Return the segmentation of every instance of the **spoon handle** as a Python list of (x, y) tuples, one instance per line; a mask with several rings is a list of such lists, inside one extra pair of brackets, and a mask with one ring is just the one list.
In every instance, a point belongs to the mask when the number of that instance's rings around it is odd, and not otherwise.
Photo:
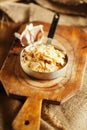
[(48, 38), (53, 38), (55, 33), (56, 28), (59, 20), (59, 16), (60, 17), (58, 13), (55, 13), (53, 18), (51, 26), (48, 34)]

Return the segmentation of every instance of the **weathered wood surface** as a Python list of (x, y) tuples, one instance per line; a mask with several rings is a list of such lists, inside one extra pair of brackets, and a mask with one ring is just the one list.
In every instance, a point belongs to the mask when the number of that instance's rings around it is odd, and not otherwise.
[(40, 122), (41, 112), (42, 100), (40, 99), (36, 96), (32, 98), (28, 98), (26, 102), (25, 102), (23, 107), (22, 108), (13, 122), (12, 126), (13, 124), (13, 129), (16, 130), (20, 130), (18, 129), (23, 130), (36, 130), (34, 129), (39, 130), (40, 128)]
[(19, 26), (21, 25), (18, 23), (16, 23), (16, 24), (12, 22), (8, 22), (0, 21), (0, 69), (5, 59), (6, 58), (10, 48), (12, 42), (14, 38), (14, 35), (13, 35), (15, 31), (17, 31)]
[[(2, 84), (3, 84), (7, 94), (12, 94), (20, 96), (32, 97), (30, 98), (38, 97), (36, 98), (41, 100), (40, 101), (44, 99), (57, 101), (61, 101), (66, 100), (66, 99), (74, 94), (75, 94), (76, 90), (80, 89), (83, 75), (85, 62), (87, 51), (87, 34), (85, 33), (81, 30), (77, 28), (73, 27), (59, 26), (56, 32), (55, 38), (59, 40), (64, 46), (65, 47), (69, 57), (69, 60), (66, 73), (60, 77), (56, 79), (47, 81), (33, 79), (26, 75), (23, 71), (20, 66), (19, 58), (20, 52), (23, 48), (21, 47), (19, 43), (17, 43), (9, 53), (9, 55), (6, 60), (1, 70), (1, 76), (0, 76)], [(18, 129), (21, 127), (19, 127), (22, 122), (20, 121), (25, 120), (27, 120), (25, 118), (26, 108), (28, 104), (28, 101), (25, 102), (24, 106), (20, 112), (17, 117), (17, 121), (16, 118), (13, 123), (14, 125), (14, 129)], [(31, 129), (31, 124), (33, 129), (34, 122), (32, 123), (33, 117), (32, 113), (33, 113), (31, 110), (33, 105), (31, 101), (30, 104), (31, 109), (29, 109), (29, 111), (31, 114), (32, 115), (31, 120), (32, 118), (31, 122), (29, 119), (30, 124), (24, 130)], [(44, 25), (45, 35), (48, 32), (50, 25), (46, 23), (41, 23)], [(35, 104), (38, 104), (38, 107), (41, 108), (41, 104), (36, 101), (38, 100), (35, 100)], [(37, 120), (36, 125), (38, 125), (40, 113), (37, 115), (39, 115)], [(19, 33), (20, 32), (23, 30), (24, 26), (20, 29)], [(33, 24), (42, 24), (38, 22), (37, 22)], [(38, 126), (37, 129), (39, 128)], [(24, 117), (23, 115), (24, 113)], [(21, 120), (20, 118), (21, 116)]]

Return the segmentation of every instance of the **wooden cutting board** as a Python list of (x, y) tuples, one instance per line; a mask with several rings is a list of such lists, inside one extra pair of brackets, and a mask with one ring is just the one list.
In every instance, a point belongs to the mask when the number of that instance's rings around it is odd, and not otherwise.
[[(43, 99), (51, 100), (56, 101), (62, 102), (69, 98), (74, 94), (76, 93), (76, 90), (80, 89), (83, 77), (84, 70), (87, 53), (87, 34), (81, 30), (77, 28), (73, 27), (62, 26), (58, 26), (56, 32), (55, 37), (53, 37), (59, 41), (65, 48), (68, 55), (68, 63), (67, 68), (65, 73), (59, 77), (55, 79), (51, 80), (38, 80), (30, 77), (24, 73), (20, 66), (20, 53), (23, 48), (18, 41), (15, 44), (9, 52), (9, 54), (5, 61), (1, 70), (0, 77), (2, 83), (8, 95), (12, 95), (24, 97), (28, 97), (22, 108), (15, 119), (14, 120), (12, 125), (15, 130), (20, 130), (18, 129), (25, 130), (39, 130), (40, 124), (40, 119), (42, 103)], [(36, 22), (33, 24), (36, 25), (43, 24), (45, 33), (45, 35), (47, 35), (50, 27), (50, 24), (46, 23)], [(21, 33), (25, 27), (26, 24), (20, 28), (19, 33)]]

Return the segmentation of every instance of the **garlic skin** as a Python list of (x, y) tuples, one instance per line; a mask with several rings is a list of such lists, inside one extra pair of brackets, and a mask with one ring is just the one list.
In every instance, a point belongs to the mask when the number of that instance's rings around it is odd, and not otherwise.
[(27, 24), (24, 30), (21, 34), (17, 33), (15, 33), (15, 37), (19, 39), (22, 46), (26, 46), (31, 44), (35, 42), (36, 41), (40, 41), (43, 37), (44, 36), (43, 25), (40, 25), (34, 26), (32, 23), (28, 25)]

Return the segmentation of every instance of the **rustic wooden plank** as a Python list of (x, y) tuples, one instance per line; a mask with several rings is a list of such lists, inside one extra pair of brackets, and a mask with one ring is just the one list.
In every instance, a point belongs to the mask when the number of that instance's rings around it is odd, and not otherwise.
[(1, 68), (4, 61), (7, 56), (8, 53), (12, 42), (14, 38), (14, 32), (18, 30), (18, 28), (20, 25), (20, 23), (8, 22), (10, 21), (6, 22), (8, 21), (1, 21), (0, 19), (0, 68)]
[(36, 95), (35, 97), (32, 97), (31, 99), (31, 97), (27, 99), (22, 108), (15, 119), (14, 120), (12, 124), (14, 129), (15, 130), (20, 130), (18, 129), (23, 130), (39, 130), (40, 124), (41, 109), (42, 104), (42, 100), (38, 98), (37, 97)]
[[(81, 30), (77, 28), (73, 27), (61, 26), (59, 26), (56, 32), (55, 37), (58, 41), (58, 43), (61, 43), (66, 49), (66, 51), (68, 55), (68, 64), (66, 72), (60, 77), (57, 78), (53, 80), (40, 80), (34, 79), (30, 77), (24, 73), (20, 66), (20, 62), (19, 57), (20, 59), (20, 53), (23, 48), (19, 43), (15, 44), (15, 45), (11, 51), (10, 51), (8, 56), (1, 70), (0, 78), (3, 85), (7, 93), (8, 94), (12, 94), (16, 95), (30, 97), (33, 101), (34, 99), (34, 104), (30, 105), (29, 112), (32, 116), (32, 106), (35, 106), (37, 109), (37, 104), (44, 99), (58, 101), (62, 101), (66, 99), (67, 97), (71, 97), (74, 93), (75, 95), (76, 90), (80, 89), (82, 81), (85, 62), (87, 54), (87, 34)], [(25, 103), (22, 109), (15, 120), (13, 124), (14, 124), (15, 129), (18, 129), (22, 122), (25, 118), (27, 116), (26, 111), (28, 108), (29, 100)], [(35, 25), (39, 24), (43, 24), (44, 26), (45, 34), (46, 36), (50, 26), (50, 25), (46, 23), (44, 23), (36, 22)], [(24, 29), (25, 25), (23, 25), (19, 31), (20, 32)], [(31, 121), (31, 126), (28, 126), (33, 128), (33, 125)], [(37, 128), (39, 128), (39, 124), (37, 122)], [(40, 109), (39, 109), (38, 114), (39, 116), (40, 110)], [(38, 105), (39, 108), (42, 106)], [(23, 126), (22, 128), (26, 127), (22, 125)], [(22, 113), (22, 117), (20, 116)], [(36, 98), (33, 97), (35, 96)], [(36, 109), (35, 112), (37, 111)], [(38, 120), (39, 122), (39, 117)]]
[[(13, 94), (21, 96), (31, 96), (36, 93), (38, 95), (43, 99), (47, 99), (60, 101), (67, 97), (67, 96), (75, 91), (80, 88), (82, 76), (83, 71), (85, 62), (86, 54), (86, 50), (85, 46), (87, 45), (87, 34), (83, 32), (79, 29), (77, 29), (73, 27), (59, 26), (56, 32), (55, 38), (65, 47), (67, 52), (69, 56), (69, 60), (68, 67), (66, 73), (59, 78), (52, 80), (45, 80), (47, 81), (33, 79), (26, 75), (23, 71), (20, 66), (19, 58), (20, 52), (23, 48), (18, 42), (10, 52), (8, 57), (5, 63), (2, 68), (1, 73), (1, 80), (4, 86), (7, 93), (9, 94)], [(45, 23), (41, 23), (44, 25), (44, 29), (46, 33), (48, 32), (50, 25)], [(25, 26), (26, 25), (22, 26), (19, 32), (21, 32)], [(38, 24), (42, 24), (40, 23), (34, 23), (35, 25)], [(53, 93), (55, 94), (52, 94)], [(51, 96), (52, 95), (54, 96)]]

